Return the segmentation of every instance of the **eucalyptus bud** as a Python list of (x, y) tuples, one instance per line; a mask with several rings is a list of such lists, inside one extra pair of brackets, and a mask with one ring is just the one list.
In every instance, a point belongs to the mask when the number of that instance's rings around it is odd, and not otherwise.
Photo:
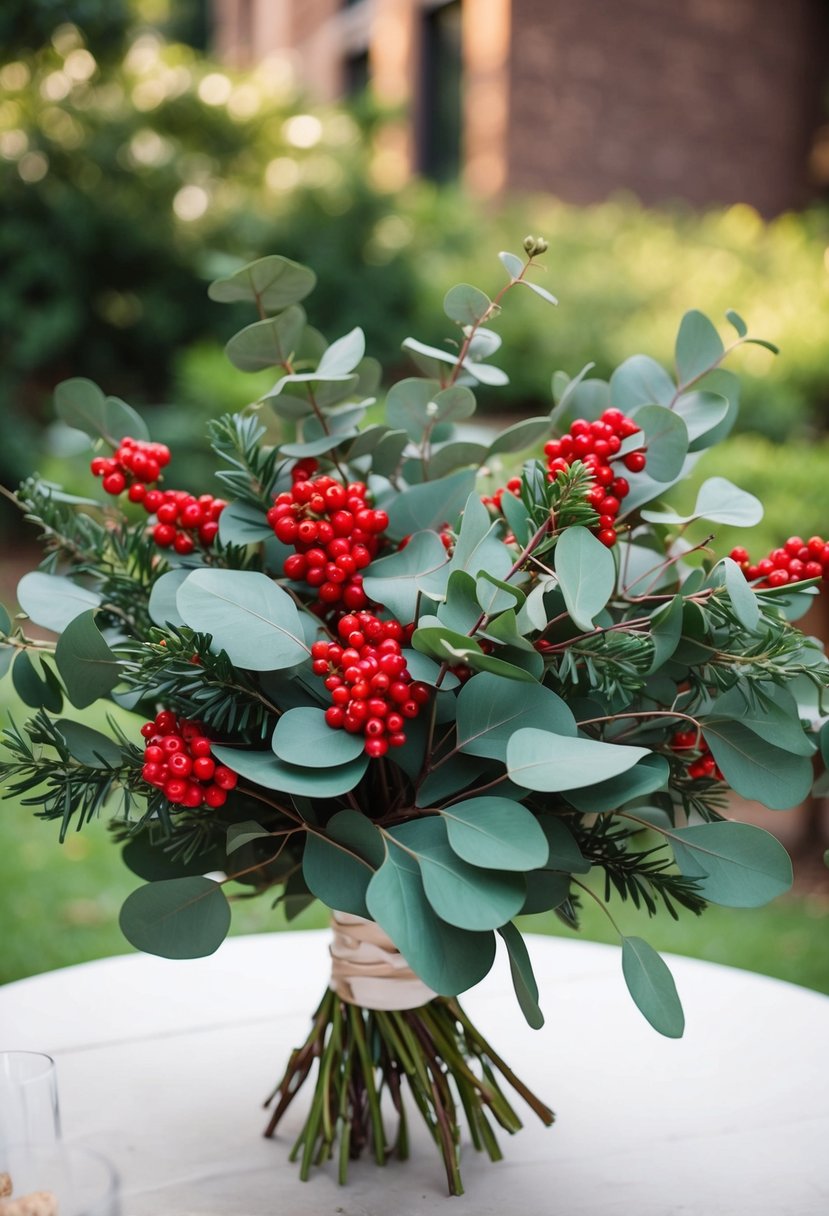
[(542, 237), (538, 237), (531, 235), (527, 235), (524, 239), (523, 244), (523, 248), (530, 258), (543, 254), (548, 248), (548, 242)]

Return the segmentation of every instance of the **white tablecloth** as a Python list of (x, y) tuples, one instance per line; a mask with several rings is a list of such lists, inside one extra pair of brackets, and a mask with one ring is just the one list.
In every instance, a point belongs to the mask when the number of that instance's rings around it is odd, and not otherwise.
[(274, 1141), (261, 1138), (266, 1116), (260, 1105), (280, 1074), (290, 1048), (302, 1040), (327, 978), (327, 934), (311, 932), (232, 938), (212, 958), (178, 963), (133, 954), (36, 976), (0, 989), (0, 1047), (46, 1050), (57, 1056), (65, 1138), (95, 1146), (115, 1162), (124, 1182), (124, 1216), (499, 1216), (821, 1216), (829, 1212), (829, 1089), (827, 1082), (829, 998), (745, 972), (676, 957), (670, 959), (688, 1022), (683, 1041), (664, 1040), (644, 1022), (625, 991), (618, 949), (589, 943), (536, 937), (529, 939), (548, 1024), (538, 1033), (527, 1029), (515, 1003), (504, 960), (463, 1003), (512, 1066), (558, 1113), (554, 1128), (544, 1129), (527, 1108), (524, 1131), (501, 1140), (506, 1159), (494, 1165), (467, 1145), (463, 1156), (464, 1198), (447, 1200), (442, 1164), (412, 1111), (413, 1153), (407, 1164), (352, 1163), (348, 1188), (337, 1187), (333, 1167), (325, 1167), (303, 1185), (286, 1159), (306, 1107), (299, 1097)]

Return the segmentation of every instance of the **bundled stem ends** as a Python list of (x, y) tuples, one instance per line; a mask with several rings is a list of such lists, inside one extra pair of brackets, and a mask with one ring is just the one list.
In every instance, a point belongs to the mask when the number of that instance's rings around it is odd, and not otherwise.
[[(316, 1083), (308, 1115), (290, 1155), (300, 1162), (300, 1179), (307, 1181), (312, 1167), (338, 1156), (338, 1182), (346, 1183), (349, 1161), (370, 1150), (379, 1166), (393, 1154), (402, 1160), (408, 1157), (408, 1124), (404, 1098), (404, 1081), (441, 1154), (451, 1196), (464, 1193), (460, 1172), (460, 1105), (466, 1118), (473, 1146), (494, 1161), (502, 1158), (493, 1125), (515, 1134), (522, 1125), (498, 1081), (505, 1081), (523, 1098), (546, 1126), (552, 1123), (555, 1115), (508, 1068), (470, 1021), (456, 999), (439, 997), (416, 1009), (384, 1011), (368, 1009), (345, 1002), (329, 989), (315, 1012), (308, 1038), (292, 1053), (282, 1079), (264, 1105), (274, 1107), (264, 1134), (270, 1138), (316, 1064)], [(397, 1132), (392, 1139), (386, 1131), (389, 1108), (397, 1119)]]

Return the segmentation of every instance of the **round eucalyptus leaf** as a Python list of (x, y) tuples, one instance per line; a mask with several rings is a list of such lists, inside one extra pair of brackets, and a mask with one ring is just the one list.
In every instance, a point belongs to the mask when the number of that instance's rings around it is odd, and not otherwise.
[(334, 797), (348, 792), (355, 787), (364, 774), (368, 765), (368, 756), (364, 753), (356, 759), (333, 768), (309, 768), (283, 762), (270, 751), (263, 752), (218, 745), (214, 745), (212, 751), (213, 757), (237, 773), (240, 777), (264, 788), (291, 795), (295, 794), (321, 798)]
[(730, 907), (757, 907), (765, 904), (791, 888), (793, 876), (791, 859), (785, 849), (773, 835), (755, 826), (739, 822), (721, 821), (666, 831), (681, 873), (698, 880), (697, 892), (710, 902)]
[(475, 326), (482, 322), (492, 306), (492, 301), (484, 292), (477, 288), (468, 284), (458, 284), (450, 289), (447, 293), (444, 300), (444, 311), (449, 318), (462, 326)]
[(555, 549), (555, 566), (569, 615), (578, 628), (586, 632), (593, 629), (595, 616), (604, 609), (614, 591), (616, 576), (614, 560), (609, 550), (586, 527), (576, 526), (566, 529), (560, 536)]
[(628, 770), (649, 753), (645, 748), (616, 744), (610, 744), (590, 739), (566, 737), (536, 728), (527, 727), (519, 730), (510, 738), (507, 747), (507, 767), (510, 778), (523, 788), (545, 792), (552, 792), (583, 788), (608, 779)]
[(89, 767), (106, 769), (119, 767), (122, 763), (121, 747), (106, 735), (82, 723), (67, 719), (58, 719), (54, 724), (62, 736), (72, 757), (80, 763)]
[(427, 899), (416, 860), (399, 848), (391, 844), (385, 862), (369, 882), (366, 898), (369, 914), (389, 936), (417, 975), (434, 991), (445, 996), (456, 995), (474, 986), (489, 972), (495, 957), (495, 938), (492, 932), (470, 932), (455, 927), (440, 919)]
[(724, 347), (717, 331), (709, 319), (698, 310), (689, 310), (682, 318), (675, 346), (675, 361), (681, 386), (687, 385), (718, 364), (724, 353)]
[(178, 628), (185, 623), (178, 610), (176, 600), (178, 590), (192, 571), (187, 566), (165, 571), (153, 584), (150, 593), (148, 608), (150, 617), (154, 624), (162, 628), (170, 625)]
[(55, 652), (55, 661), (70, 700), (76, 708), (85, 708), (110, 692), (121, 678), (121, 669), (117, 657), (109, 647), (95, 623), (94, 610), (89, 610), (76, 617), (68, 624), (59, 638)]
[(226, 937), (231, 921), (231, 910), (220, 884), (206, 877), (194, 876), (154, 882), (139, 888), (128, 896), (121, 910), (119, 921), (121, 929), (128, 941), (139, 950), (170, 959), (198, 958), (214, 953)]
[(179, 589), (176, 598), (177, 608), (186, 624), (192, 629), (212, 635), (214, 649), (224, 651), (235, 666), (255, 671), (271, 671), (294, 666), (309, 657), (297, 608), (289, 595), (264, 574), (248, 571), (199, 569), (192, 572)]
[(513, 918), (521, 910), (526, 891), (523, 875), (472, 866), (458, 857), (450, 846), (444, 822), (436, 817), (411, 821), (390, 831), (394, 838), (414, 855), (419, 866), (426, 896), (433, 909), (441, 919), (459, 928), (471, 930), (495, 929)]
[(577, 736), (576, 722), (568, 706), (556, 693), (540, 684), (524, 685), (487, 672), (480, 672), (465, 683), (457, 697), (457, 747), (467, 754), (506, 761), (508, 742), (519, 729), (533, 725), (550, 731), (557, 735)]
[(150, 438), (146, 425), (138, 413), (119, 398), (107, 397), (94, 382), (84, 378), (73, 378), (59, 383), (55, 390), (55, 406), (58, 417), (67, 425), (85, 433), (94, 439), (102, 438), (113, 444), (127, 436), (146, 441)]
[(285, 762), (307, 768), (333, 768), (353, 760), (363, 754), (365, 741), (362, 735), (331, 728), (325, 720), (325, 713), (322, 709), (311, 707), (296, 707), (282, 714), (278, 721), (272, 737), (272, 749), (277, 756)]
[(286, 365), (294, 353), (303, 330), (306, 318), (304, 310), (299, 305), (292, 305), (277, 316), (253, 323), (233, 336), (226, 345), (225, 352), (231, 363), (240, 370), (247, 372), (255, 372), (268, 368)]
[(304, 299), (313, 289), (316, 283), (316, 276), (311, 269), (278, 255), (271, 255), (244, 266), (231, 275), (214, 281), (208, 288), (208, 295), (213, 301), (230, 303), (241, 301), (257, 303), (267, 312), (277, 312)]
[(17, 588), (18, 601), (22, 609), (35, 624), (59, 634), (78, 615), (101, 604), (101, 596), (65, 577), (33, 570), (22, 577)]
[(472, 865), (489, 869), (523, 872), (544, 866), (548, 862), (549, 848), (546, 837), (536, 818), (526, 807), (511, 799), (495, 796), (482, 796), (453, 804), (440, 812), (446, 825), (448, 841), (452, 849), (459, 857)]

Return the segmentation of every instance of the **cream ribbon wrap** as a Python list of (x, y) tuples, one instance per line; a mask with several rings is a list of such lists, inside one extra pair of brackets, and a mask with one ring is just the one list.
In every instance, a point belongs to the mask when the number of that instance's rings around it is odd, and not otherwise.
[(332, 963), (330, 986), (343, 1001), (366, 1008), (385, 1011), (412, 1009), (424, 1005), (437, 996), (413, 971), (391, 940), (375, 922), (355, 915), (333, 911), (331, 922), (333, 938), (330, 948)]

